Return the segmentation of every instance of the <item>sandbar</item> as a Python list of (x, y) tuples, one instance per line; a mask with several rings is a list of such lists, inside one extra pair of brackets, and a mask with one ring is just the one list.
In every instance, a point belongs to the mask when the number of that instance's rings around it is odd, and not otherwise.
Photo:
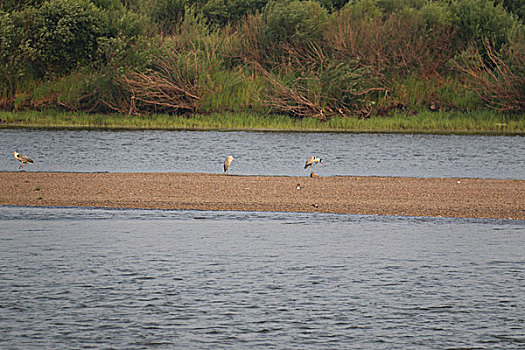
[(51, 206), (117, 208), (216, 210), (251, 211), (311, 212), (380, 215), (514, 219), (525, 220), (525, 180), (458, 178), (365, 177), (359, 176), (298, 177), (294, 176), (251, 176), (197, 173), (74, 173), (26, 172), (0, 172), (0, 205), (35, 206)]

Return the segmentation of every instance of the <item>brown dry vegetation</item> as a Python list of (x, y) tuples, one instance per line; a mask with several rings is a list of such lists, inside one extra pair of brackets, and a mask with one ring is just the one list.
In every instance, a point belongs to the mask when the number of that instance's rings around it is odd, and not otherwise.
[(470, 86), (472, 87), (485, 103), (495, 109), (503, 111), (516, 111), (525, 110), (525, 34), (518, 39), (510, 44), (503, 52), (498, 52), (490, 41), (486, 40), (482, 51), (472, 46), (467, 50), (462, 58), (457, 65), (458, 69), (465, 73)]

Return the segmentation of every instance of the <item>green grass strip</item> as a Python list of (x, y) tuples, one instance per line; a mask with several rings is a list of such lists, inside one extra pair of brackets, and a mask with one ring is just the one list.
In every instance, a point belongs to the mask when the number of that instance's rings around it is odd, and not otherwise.
[(173, 130), (234, 130), (257, 131), (291, 131), (314, 132), (359, 132), (382, 133), (432, 133), (525, 135), (525, 115), (509, 115), (488, 110), (467, 113), (449, 112), (424, 112), (414, 115), (398, 114), (388, 117), (374, 117), (363, 119), (337, 117), (324, 122), (314, 118), (305, 118), (301, 119), (280, 115), (266, 115), (243, 113), (215, 113), (207, 115), (196, 114), (191, 116), (159, 114), (144, 116), (131, 116), (120, 114), (92, 114), (55, 111), (32, 111), (10, 112), (0, 111), (0, 127), (7, 128), (23, 127), (34, 128), (78, 128), (101, 129), (150, 129)]

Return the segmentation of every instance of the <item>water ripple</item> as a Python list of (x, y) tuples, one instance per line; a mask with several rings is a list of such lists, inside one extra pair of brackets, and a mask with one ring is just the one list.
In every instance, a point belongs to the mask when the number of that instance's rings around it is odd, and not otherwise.
[[(255, 348), (268, 349), (299, 348), (303, 349), (364, 348), (384, 349), (401, 348), (518, 348), (524, 343), (523, 314), (525, 296), (523, 288), (525, 235), (521, 221), (386, 217), (319, 214), (218, 212), (58, 208), (2, 207), (0, 213), (0, 322), (2, 333), (0, 348), (23, 349), (35, 347), (79, 349), (92, 348)], [(323, 225), (304, 225), (312, 221)]]
[[(112, 172), (190, 172), (221, 173), (224, 157), (232, 153), (237, 160), (230, 169), (234, 174), (253, 175), (267, 175), (304, 176), (309, 174), (303, 167), (304, 161), (314, 153), (324, 159), (325, 165), (317, 168), (316, 172), (323, 176), (345, 175), (372, 176), (455, 177), (525, 179), (525, 144), (522, 137), (471, 135), (354, 134), (334, 133), (203, 132), (179, 131), (108, 131), (21, 129), (0, 129), (0, 149), (18, 151), (29, 154), (35, 161), (27, 171)], [(18, 166), (14, 157), (0, 157), (0, 171), (16, 171)], [(68, 149), (68, 157), (56, 157), (63, 149)], [(107, 157), (107, 151), (111, 151), (112, 157)], [(153, 149), (156, 157), (150, 156)], [(167, 161), (158, 162), (159, 158)]]

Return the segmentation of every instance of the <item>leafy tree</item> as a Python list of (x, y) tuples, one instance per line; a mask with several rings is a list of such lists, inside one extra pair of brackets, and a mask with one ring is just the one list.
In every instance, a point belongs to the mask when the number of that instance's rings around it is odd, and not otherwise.
[(509, 35), (516, 27), (519, 23), (514, 15), (508, 13), (501, 3), (496, 3), (492, 0), (453, 0), (450, 7), (452, 16), (452, 21), (458, 31), (459, 37), (465, 45), (472, 41), (476, 42), (478, 47), (483, 48), (485, 37), (493, 42), (497, 50), (506, 43)]
[(35, 64), (42, 73), (51, 74), (62, 74), (70, 71), (93, 60), (97, 49), (97, 39), (107, 33), (107, 24), (101, 10), (88, 1), (78, 0), (51, 0), (46, 2), (35, 12), (32, 27), (32, 47), (35, 51)]

